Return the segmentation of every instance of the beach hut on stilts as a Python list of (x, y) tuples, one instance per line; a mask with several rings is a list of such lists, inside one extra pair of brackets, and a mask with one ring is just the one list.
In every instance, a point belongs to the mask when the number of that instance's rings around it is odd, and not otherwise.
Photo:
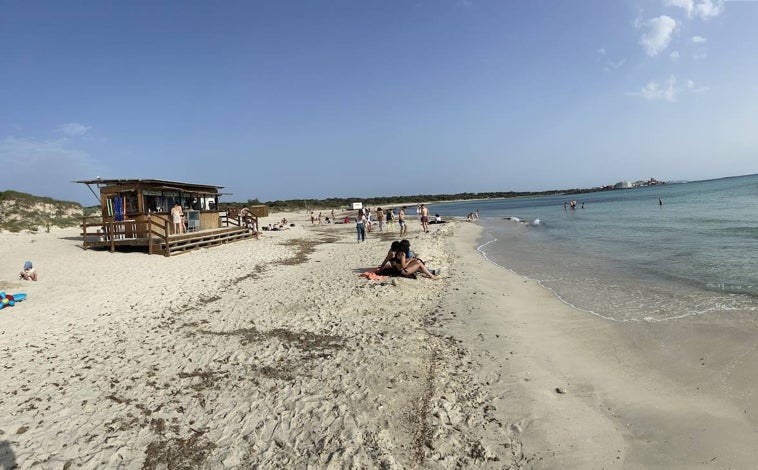
[[(268, 216), (267, 206), (254, 206), (243, 216), (228, 213), (218, 207), (222, 186), (207, 185), (150, 179), (99, 179), (76, 181), (87, 186), (100, 201), (101, 215), (96, 217), (85, 217), (82, 221), (83, 248), (108, 247), (112, 253), (120, 246), (145, 247), (149, 254), (158, 253), (168, 256), (198, 248), (208, 247), (251, 238), (258, 236), (258, 218)], [(173, 223), (172, 210), (177, 205), (181, 208), (182, 218), (178, 227)]]

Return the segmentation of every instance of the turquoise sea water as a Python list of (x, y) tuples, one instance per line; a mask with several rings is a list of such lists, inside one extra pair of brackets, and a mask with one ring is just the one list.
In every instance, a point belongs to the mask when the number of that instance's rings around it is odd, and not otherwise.
[[(465, 217), (467, 213), (480, 210), (480, 223), (486, 230), (479, 249), (492, 262), (538, 281), (564, 301), (580, 309), (606, 318), (623, 321), (657, 321), (714, 313), (758, 315), (758, 174), (713, 180), (575, 195), (476, 201), (431, 205), (429, 211), (447, 217)], [(572, 199), (578, 202), (577, 209), (564, 209), (564, 202)], [(505, 219), (517, 217), (521, 222)]]

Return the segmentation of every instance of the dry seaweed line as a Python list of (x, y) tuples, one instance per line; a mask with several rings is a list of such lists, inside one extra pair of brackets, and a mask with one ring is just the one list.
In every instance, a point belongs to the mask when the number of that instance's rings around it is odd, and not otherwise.
[(157, 440), (149, 444), (145, 452), (146, 457), (142, 467), (143, 470), (152, 470), (158, 468), (183, 469), (200, 468), (212, 450), (216, 449), (216, 444), (204, 439), (201, 439), (200, 435), (196, 434), (186, 439), (182, 439), (176, 438), (168, 440)]

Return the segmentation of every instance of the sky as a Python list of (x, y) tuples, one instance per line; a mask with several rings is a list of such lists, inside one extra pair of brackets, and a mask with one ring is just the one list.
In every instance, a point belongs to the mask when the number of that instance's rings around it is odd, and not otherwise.
[(98, 202), (85, 186), (71, 181), (101, 178), (146, 178), (225, 186), (226, 201), (378, 197), (400, 195), (586, 188), (642, 179), (695, 180), (758, 173), (758, 1), (684, 0), (609, 1), (605, 0), (485, 0), (165, 1), (22, 1), (0, 0), (0, 191), (9, 189), (92, 205)]

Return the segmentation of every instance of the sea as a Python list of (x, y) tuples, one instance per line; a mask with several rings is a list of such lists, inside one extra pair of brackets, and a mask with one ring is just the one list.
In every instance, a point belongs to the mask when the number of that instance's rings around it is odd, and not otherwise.
[[(485, 229), (476, 247), (488, 261), (539, 283), (575, 309), (611, 320), (629, 322), (659, 322), (705, 315), (758, 315), (758, 175), (750, 175), (580, 194), (477, 200), (429, 205), (430, 214), (439, 214), (444, 218), (464, 218), (470, 213), (479, 212), (479, 219), (474, 221)], [(577, 203), (574, 209), (568, 204), (572, 199)]]

